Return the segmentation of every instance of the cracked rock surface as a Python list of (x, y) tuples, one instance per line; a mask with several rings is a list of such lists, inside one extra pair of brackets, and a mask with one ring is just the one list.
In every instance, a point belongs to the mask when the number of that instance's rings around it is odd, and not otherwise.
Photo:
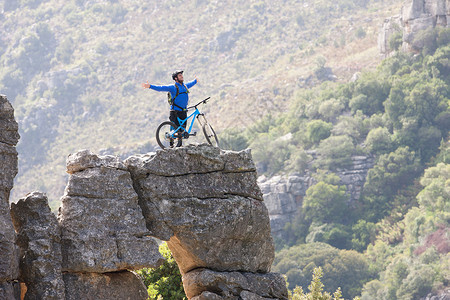
[(15, 146), (19, 140), (18, 125), (14, 117), (14, 109), (10, 103), (4, 95), (0, 95), (0, 195), (0, 289), (0, 299), (18, 299), (17, 295), (19, 292), (18, 284), (14, 281), (19, 277), (19, 250), (15, 243), (16, 236), (12, 222), (9, 207), (9, 198), (10, 192), (13, 186), (13, 181), (18, 171), (18, 156)]
[(269, 273), (274, 256), (274, 248), (270, 230), (270, 222), (268, 212), (263, 200), (261, 191), (258, 187), (256, 169), (249, 150), (237, 152), (223, 150), (207, 145), (191, 145), (182, 148), (168, 149), (150, 154), (129, 157), (124, 163), (130, 172), (148, 228), (153, 236), (166, 241), (183, 275), (183, 283), (188, 299), (287, 299), (287, 291), (284, 280), (280, 275)]
[(125, 162), (132, 175), (133, 180), (148, 227), (154, 236), (167, 241), (170, 249), (182, 273), (202, 267), (223, 271), (245, 270), (252, 272), (268, 272), (274, 257), (274, 250), (272, 238), (270, 234), (270, 224), (267, 210), (262, 200), (262, 195), (256, 180), (256, 171), (249, 150), (238, 152), (226, 151), (207, 145), (191, 146), (160, 151), (153, 155), (129, 157)]
[(115, 156), (97, 156), (86, 149), (68, 157), (67, 164), (70, 175), (58, 216), (62, 232), (62, 265), (63, 271), (76, 272), (90, 272), (101, 273), (125, 270), (134, 270), (146, 267), (157, 267), (164, 261), (159, 251), (156, 241), (148, 235), (141, 209), (138, 204), (138, 197), (134, 190), (129, 172), (125, 169), (123, 164)]
[(19, 245), (21, 251), (20, 260), (20, 280), (26, 283), (27, 287), (26, 299), (40, 299), (57, 300), (65, 298), (65, 289), (61, 269), (61, 260), (60, 231), (56, 217), (51, 211), (48, 205), (48, 198), (42, 193), (34, 192), (29, 194), (24, 198), (19, 200), (16, 204), (12, 204), (11, 212), (14, 226), (18, 234), (17, 244)]

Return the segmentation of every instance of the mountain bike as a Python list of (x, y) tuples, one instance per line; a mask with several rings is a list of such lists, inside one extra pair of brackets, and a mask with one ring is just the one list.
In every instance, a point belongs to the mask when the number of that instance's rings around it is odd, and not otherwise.
[[(219, 147), (219, 144), (217, 136), (212, 126), (208, 123), (204, 114), (199, 111), (198, 106), (201, 104), (206, 104), (210, 97), (209, 97), (196, 104), (187, 108), (189, 110), (195, 108), (194, 112), (185, 119), (177, 118), (180, 125), (179, 128), (173, 121), (165, 121), (159, 125), (156, 131), (156, 139), (159, 146), (163, 149), (167, 148), (180, 147), (182, 144), (183, 139), (187, 139), (192, 136), (196, 136), (196, 132), (192, 133), (191, 134), (195, 118), (197, 120), (202, 130), (207, 142), (211, 145)], [(192, 119), (188, 129), (186, 130), (183, 126), (190, 119)]]

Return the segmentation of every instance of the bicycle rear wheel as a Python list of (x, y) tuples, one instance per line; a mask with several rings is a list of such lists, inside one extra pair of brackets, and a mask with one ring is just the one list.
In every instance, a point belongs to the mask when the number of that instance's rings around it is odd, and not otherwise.
[(173, 138), (173, 134), (174, 128), (178, 128), (177, 127), (173, 122), (169, 121), (165, 121), (158, 126), (156, 133), (156, 139), (159, 146), (163, 149), (167, 148), (180, 147), (182, 144), (182, 138)]
[(210, 124), (209, 123), (205, 123), (202, 127), (203, 131), (204, 134), (206, 139), (209, 144), (215, 146), (215, 147), (219, 147), (219, 142), (216, 134), (214, 130)]

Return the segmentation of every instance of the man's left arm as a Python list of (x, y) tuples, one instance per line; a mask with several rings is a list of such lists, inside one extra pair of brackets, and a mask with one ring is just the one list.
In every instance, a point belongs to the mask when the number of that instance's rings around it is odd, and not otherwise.
[(190, 88), (196, 84), (198, 83), (198, 82), (197, 78), (192, 81), (187, 83), (186, 82), (186, 87), (189, 88)]

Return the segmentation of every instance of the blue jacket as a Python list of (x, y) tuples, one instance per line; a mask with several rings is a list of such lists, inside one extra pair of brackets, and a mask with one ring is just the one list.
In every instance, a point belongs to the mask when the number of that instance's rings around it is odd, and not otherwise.
[[(172, 105), (170, 108), (171, 110), (175, 110), (179, 111), (183, 110), (181, 108), (185, 109), (187, 107), (189, 99), (188, 93), (186, 93), (186, 88), (182, 85), (177, 82), (174, 84), (178, 85), (179, 90), (179, 94), (176, 98), (174, 102), (177, 106)], [(154, 85), (150, 85), (149, 89), (152, 89), (156, 91), (163, 91), (170, 92), (172, 97), (172, 100), (176, 95), (176, 89), (175, 85), (160, 86)], [(198, 81), (196, 79), (192, 81), (185, 84), (185, 85), (188, 89), (195, 85)]]

